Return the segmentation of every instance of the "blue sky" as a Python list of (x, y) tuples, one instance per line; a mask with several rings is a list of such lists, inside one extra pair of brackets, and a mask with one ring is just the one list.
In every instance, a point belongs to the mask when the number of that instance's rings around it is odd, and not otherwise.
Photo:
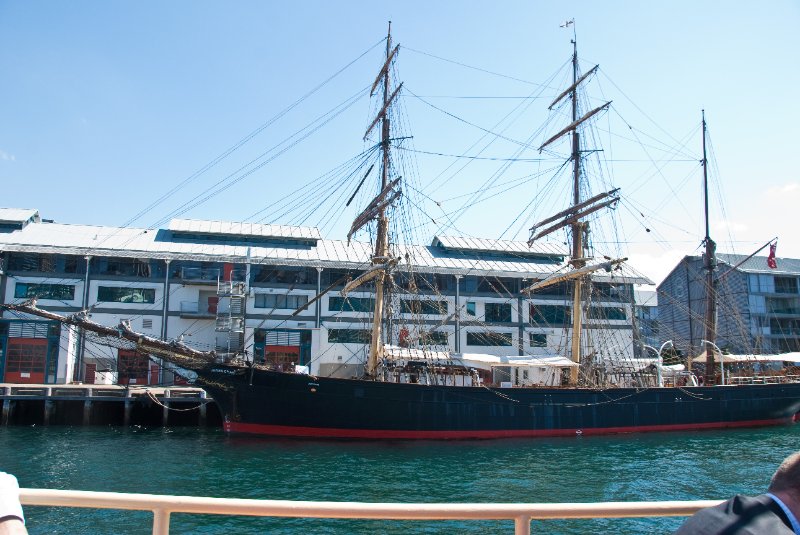
[[(439, 189), (425, 184), (439, 184), (466, 161), (427, 154), (476, 154), (468, 149), (486, 133), (473, 125), (497, 131), (501, 117), (514, 117), (502, 127), (508, 137), (522, 142), (537, 131), (544, 116), (534, 114), (565, 86), (571, 33), (558, 27), (566, 19), (575, 18), (582, 69), (602, 65), (592, 90), (615, 103), (597, 127), (636, 132), (639, 156), (611, 136), (614, 164), (604, 177), (609, 185), (620, 186), (625, 200), (617, 215), (631, 246), (625, 252), (638, 269), (658, 281), (682, 255), (696, 253), (703, 233), (700, 193), (700, 110), (705, 107), (713, 146), (712, 231), (724, 252), (747, 253), (777, 235), (779, 256), (800, 257), (800, 236), (795, 236), (793, 216), (800, 201), (800, 178), (794, 158), (800, 112), (797, 102), (800, 5), (794, 1), (560, 2), (207, 2), (201, 1), (33, 2), (0, 0), (0, 162), (1, 206), (39, 208), (43, 217), (66, 223), (155, 227), (175, 209), (370, 84), (379, 68), (388, 19), (402, 51), (395, 66), (404, 83), (403, 116), (416, 153), (415, 182), (426, 195), (452, 211), (463, 201), (454, 198), (480, 188), (502, 163), (474, 160)], [(361, 140), (375, 107), (363, 97), (309, 137), (224, 191), (181, 216), (206, 219), (243, 220), (357, 155), (372, 144)], [(526, 227), (547, 213), (532, 213), (527, 200), (534, 193), (521, 186), (461, 214), (454, 228), (425, 227), (419, 239), (438, 230), (448, 234), (527, 239)], [(365, 52), (353, 65), (209, 170), (133, 221), (134, 216)], [(323, 228), (326, 237), (343, 238), (356, 207)], [(673, 160), (651, 175), (644, 168), (662, 156), (650, 146), (674, 147)], [(499, 142), (483, 149), (482, 157), (511, 158), (516, 146)], [(533, 164), (517, 163), (500, 177), (500, 182), (526, 176)], [(439, 208), (422, 197), (419, 205), (440, 225)], [(271, 222), (269, 210), (258, 217), (268, 222), (297, 223), (297, 216)], [(512, 112), (522, 102), (532, 115)], [(537, 158), (532, 149), (519, 157)]]

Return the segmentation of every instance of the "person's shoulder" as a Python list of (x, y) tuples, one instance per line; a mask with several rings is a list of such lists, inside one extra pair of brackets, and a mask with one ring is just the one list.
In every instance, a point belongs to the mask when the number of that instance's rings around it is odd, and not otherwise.
[(701, 510), (687, 520), (675, 533), (679, 535), (752, 535), (768, 533), (778, 535), (794, 533), (784, 520), (784, 516), (778, 505), (768, 495), (751, 496), (737, 495), (719, 505)]

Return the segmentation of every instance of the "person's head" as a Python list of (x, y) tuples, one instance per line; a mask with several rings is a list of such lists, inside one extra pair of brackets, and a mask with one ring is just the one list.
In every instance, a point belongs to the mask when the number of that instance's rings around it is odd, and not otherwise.
[(771, 480), (768, 491), (772, 493), (782, 493), (792, 495), (795, 499), (800, 500), (800, 450), (788, 456), (782, 463), (776, 471)]

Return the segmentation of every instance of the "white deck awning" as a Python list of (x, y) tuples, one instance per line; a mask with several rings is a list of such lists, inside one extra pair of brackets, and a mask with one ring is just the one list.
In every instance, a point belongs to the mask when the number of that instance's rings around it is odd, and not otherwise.
[[(755, 362), (791, 362), (800, 363), (800, 352), (791, 353), (763, 355), (747, 354), (722, 354), (715, 351), (715, 359), (717, 362), (730, 363)], [(702, 363), (706, 363), (707, 352), (705, 351), (693, 359), (693, 362)]]
[(386, 345), (384, 349), (384, 357), (391, 360), (423, 360), (435, 364), (441, 364), (460, 365), (466, 367), (486, 370), (490, 370), (495, 367), (545, 367), (570, 368), (580, 366), (564, 356), (556, 355), (501, 356), (475, 353), (451, 353), (443, 351), (435, 351)]

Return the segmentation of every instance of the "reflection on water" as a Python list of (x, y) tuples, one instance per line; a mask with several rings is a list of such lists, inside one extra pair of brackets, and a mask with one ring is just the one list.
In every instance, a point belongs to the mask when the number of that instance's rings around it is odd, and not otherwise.
[[(800, 426), (767, 429), (524, 440), (429, 442), (363, 442), (286, 440), (227, 437), (220, 431), (187, 429), (16, 427), (0, 428), (0, 469), (17, 474), (23, 487), (267, 499), (396, 502), (573, 502), (723, 499), (737, 493), (761, 493), (776, 466), (800, 444)], [(512, 533), (512, 522), (404, 522), (286, 519), (173, 515), (171, 533), (416, 533)], [(100, 534), (152, 532), (151, 513), (28, 507), (30, 533)], [(681, 518), (535, 522), (532, 530), (550, 533), (666, 533), (678, 527)]]

